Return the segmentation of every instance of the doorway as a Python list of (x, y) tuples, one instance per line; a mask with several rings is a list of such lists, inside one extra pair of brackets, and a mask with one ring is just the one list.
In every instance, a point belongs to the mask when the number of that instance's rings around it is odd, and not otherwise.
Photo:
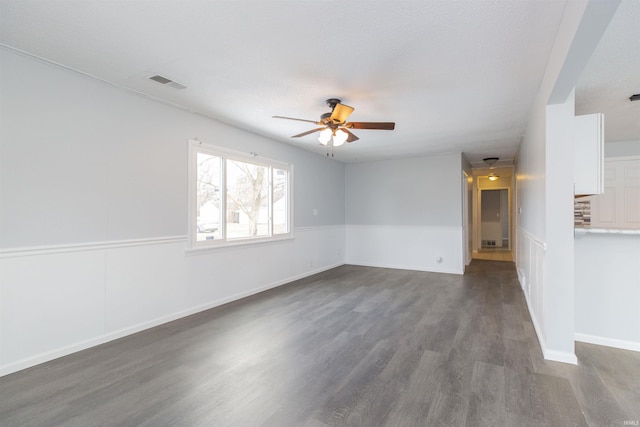
[[(472, 259), (480, 259), (502, 261), (514, 261), (514, 249), (517, 244), (514, 226), (516, 219), (514, 209), (515, 185), (512, 165), (496, 168), (473, 169), (472, 212)], [(484, 216), (482, 211), (483, 199), (485, 205), (489, 204), (489, 209), (485, 209)], [(483, 215), (485, 224), (483, 228)]]
[(509, 226), (508, 189), (482, 189), (480, 197), (480, 215), (481, 219), (480, 234), (481, 249), (498, 248), (510, 249)]
[(473, 258), (503, 261), (513, 261), (512, 251), (511, 220), (511, 202), (510, 198), (511, 194), (509, 187), (501, 187), (493, 186), (490, 188), (479, 188), (478, 195), (477, 224), (476, 232), (477, 234), (477, 250)]

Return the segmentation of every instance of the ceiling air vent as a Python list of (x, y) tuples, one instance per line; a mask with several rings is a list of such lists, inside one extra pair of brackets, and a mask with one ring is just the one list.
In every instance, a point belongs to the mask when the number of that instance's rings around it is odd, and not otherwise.
[(165, 77), (159, 75), (155, 75), (150, 77), (149, 78), (149, 79), (157, 82), (164, 85), (177, 89), (185, 89), (188, 87)]

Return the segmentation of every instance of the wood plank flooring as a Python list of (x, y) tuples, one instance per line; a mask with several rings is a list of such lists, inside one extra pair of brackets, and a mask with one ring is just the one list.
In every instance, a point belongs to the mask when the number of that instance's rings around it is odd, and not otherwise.
[(296, 426), (311, 427), (344, 426), (584, 426), (637, 425), (640, 420), (640, 353), (577, 343), (576, 351), (580, 364), (576, 366), (543, 360), (512, 263), (474, 260), (465, 276), (353, 266), (344, 266), (217, 308), (7, 376), (0, 378), (0, 426)]
[(473, 259), (487, 260), (496, 261), (506, 261), (513, 262), (513, 254), (510, 249), (500, 248), (481, 248), (477, 252), (473, 252)]

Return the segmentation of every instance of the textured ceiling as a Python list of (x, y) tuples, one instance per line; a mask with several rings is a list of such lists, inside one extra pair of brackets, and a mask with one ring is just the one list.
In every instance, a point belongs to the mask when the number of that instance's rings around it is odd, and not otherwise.
[[(355, 121), (396, 121), (396, 131), (357, 130), (360, 140), (336, 149), (335, 156), (340, 161), (357, 161), (415, 155), (463, 151), (474, 163), (487, 156), (497, 156), (509, 163), (523, 134), (529, 108), (538, 89), (565, 6), (565, 0), (417, 1), (267, 1), (57, 1), (1, 0), (0, 5), (0, 43), (108, 81), (184, 107), (262, 135), (324, 154), (314, 135), (292, 140), (289, 136), (313, 128), (314, 124), (273, 119), (272, 114), (316, 120), (328, 109), (323, 100), (335, 96), (356, 109), (349, 119)], [(165, 76), (189, 87), (181, 92), (146, 79), (156, 73)]]
[(640, 0), (623, 0), (581, 76), (576, 87), (576, 114), (605, 113), (605, 142), (621, 141), (640, 141), (640, 101), (630, 102), (629, 97), (634, 94), (640, 94)]

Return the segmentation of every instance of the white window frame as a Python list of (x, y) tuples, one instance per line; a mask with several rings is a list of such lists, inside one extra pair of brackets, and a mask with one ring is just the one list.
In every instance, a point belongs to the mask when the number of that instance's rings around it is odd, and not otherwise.
[[(188, 171), (188, 251), (198, 251), (216, 248), (279, 241), (293, 238), (293, 165), (252, 154), (248, 154), (204, 143), (197, 140), (189, 140)], [(269, 171), (269, 207), (268, 236), (244, 237), (229, 239), (227, 237), (226, 184), (226, 160), (233, 160), (267, 167)], [(221, 218), (222, 238), (202, 241), (197, 241), (197, 211), (196, 207), (197, 191), (197, 153), (201, 153), (222, 158), (221, 173)], [(288, 233), (273, 234), (273, 169), (279, 169), (286, 170), (288, 175), (286, 196)]]

